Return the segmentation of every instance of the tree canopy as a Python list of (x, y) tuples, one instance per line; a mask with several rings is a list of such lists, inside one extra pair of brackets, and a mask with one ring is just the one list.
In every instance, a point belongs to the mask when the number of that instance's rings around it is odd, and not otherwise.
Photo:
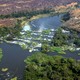
[(26, 59), (25, 61), (26, 65), (26, 69), (24, 75), (24, 80), (79, 80), (80, 78), (80, 62), (78, 62), (71, 58), (67, 59), (68, 58), (64, 58), (60, 56), (51, 56), (41, 53), (36, 53)]

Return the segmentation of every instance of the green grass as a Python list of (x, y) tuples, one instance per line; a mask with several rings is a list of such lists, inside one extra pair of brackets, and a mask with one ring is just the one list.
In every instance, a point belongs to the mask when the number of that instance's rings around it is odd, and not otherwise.
[(54, 52), (56, 52), (60, 54), (66, 54), (62, 48), (60, 47), (51, 47), (51, 51)]
[(46, 30), (43, 30), (42, 33), (44, 35), (48, 35), (50, 33), (50, 29)]
[(26, 50), (27, 49), (27, 45), (26, 44), (22, 44), (21, 47), (22, 49)]

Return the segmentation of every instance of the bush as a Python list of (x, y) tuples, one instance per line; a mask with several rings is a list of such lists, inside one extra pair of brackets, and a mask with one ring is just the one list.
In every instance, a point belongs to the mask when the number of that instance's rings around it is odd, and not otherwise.
[(74, 40), (74, 44), (75, 44), (80, 47), (80, 38), (78, 38)]
[(66, 13), (62, 16), (62, 20), (65, 21), (69, 20), (70, 18), (70, 13), (68, 12)]
[(66, 34), (62, 33), (62, 29), (60, 27), (55, 33), (53, 38), (51, 44), (55, 46), (62, 46), (67, 44), (67, 41), (69, 36)]

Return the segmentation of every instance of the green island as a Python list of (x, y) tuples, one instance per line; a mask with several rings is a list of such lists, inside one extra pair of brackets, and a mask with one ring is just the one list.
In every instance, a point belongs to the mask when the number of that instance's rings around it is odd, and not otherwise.
[(79, 80), (80, 78), (80, 62), (78, 62), (71, 58), (66, 58), (59, 56), (50, 56), (46, 54), (40, 53), (37, 53), (33, 54), (33, 55), (29, 57), (25, 60), (23, 61), (26, 63), (26, 67), (24, 76), (24, 80), (76, 80), (74, 79)]
[[(80, 39), (78, 33), (75, 31), (71, 31), (68, 33), (63, 33), (62, 30), (64, 29), (60, 28), (58, 29), (57, 29), (55, 33), (53, 38), (52, 38), (51, 42), (46, 41), (46, 42), (43, 43), (41, 49), (43, 53), (46, 52), (56, 52), (60, 54), (66, 54), (65, 51), (68, 50), (71, 52), (73, 52), (77, 50), (78, 49), (80, 48), (75, 48), (77, 47), (75, 46), (80, 47), (79, 43)], [(74, 35), (69, 35), (72, 34)]]

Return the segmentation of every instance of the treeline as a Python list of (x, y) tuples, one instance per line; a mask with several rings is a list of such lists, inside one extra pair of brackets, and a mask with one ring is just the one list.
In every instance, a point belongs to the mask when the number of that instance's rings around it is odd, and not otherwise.
[(28, 11), (17, 12), (5, 15), (0, 15), (0, 17), (1, 19), (6, 18), (12, 18), (10, 17), (15, 18), (26, 16), (24, 17), (31, 18), (33, 16), (40, 14), (46, 14), (51, 12), (53, 10), (49, 9), (50, 10), (45, 9), (43, 10), (36, 11), (32, 11), (28, 12)]

